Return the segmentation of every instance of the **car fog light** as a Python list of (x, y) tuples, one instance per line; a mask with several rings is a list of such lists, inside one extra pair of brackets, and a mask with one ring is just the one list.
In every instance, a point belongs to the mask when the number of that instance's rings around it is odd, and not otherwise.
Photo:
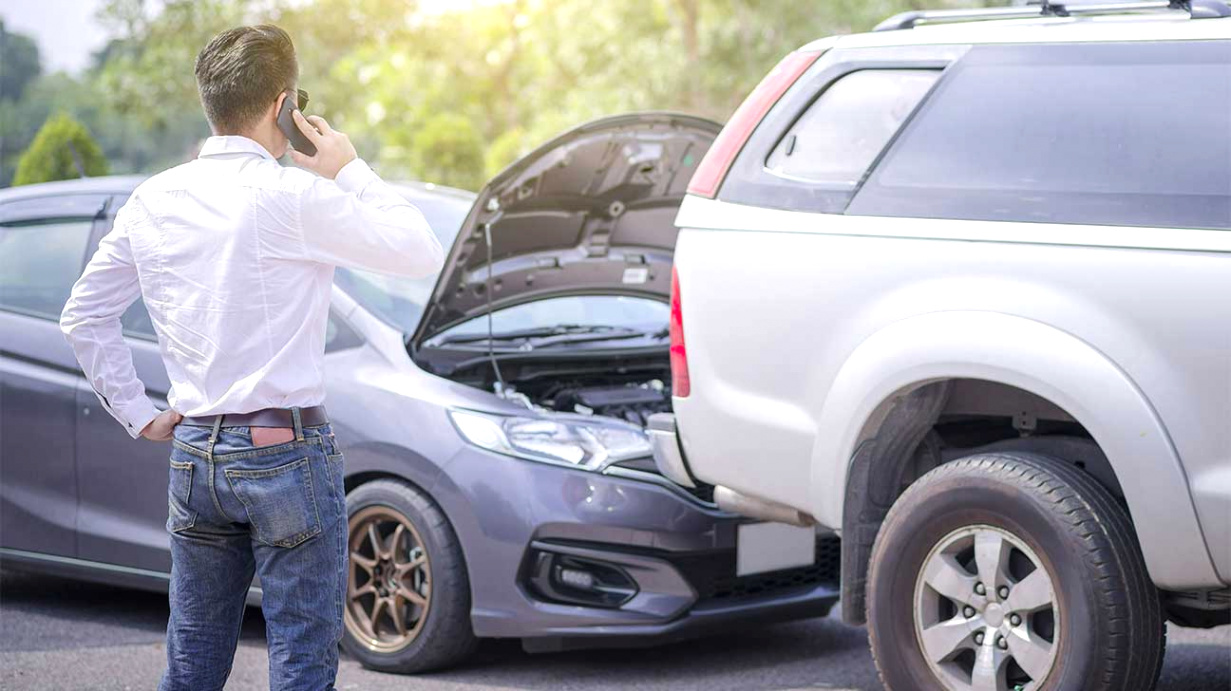
[(583, 590), (592, 590), (595, 583), (595, 579), (593, 575), (585, 571), (570, 569), (560, 569), (558, 576), (558, 580), (564, 585)]
[(631, 600), (639, 590), (633, 578), (619, 565), (594, 559), (543, 551), (536, 551), (531, 553), (531, 567), (525, 577), (524, 584), (533, 595), (547, 601), (604, 608), (617, 608)]

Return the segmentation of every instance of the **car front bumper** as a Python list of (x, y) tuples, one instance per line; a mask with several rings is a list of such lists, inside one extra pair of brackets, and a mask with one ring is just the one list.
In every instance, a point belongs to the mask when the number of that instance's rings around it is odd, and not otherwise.
[[(521, 637), (529, 650), (552, 650), (590, 646), (650, 644), (749, 623), (823, 616), (837, 599), (840, 561), (837, 537), (818, 534), (816, 560), (811, 566), (743, 576), (736, 576), (738, 526), (749, 520), (722, 511), (703, 500), (704, 488), (685, 490), (648, 471), (615, 467), (602, 474), (526, 461), (466, 447), (447, 463), (431, 492), (450, 518), (466, 557), (471, 587), (473, 628), (478, 637)], [(620, 573), (633, 582), (632, 595), (603, 607), (556, 598), (542, 586), (542, 564), (558, 557)]]

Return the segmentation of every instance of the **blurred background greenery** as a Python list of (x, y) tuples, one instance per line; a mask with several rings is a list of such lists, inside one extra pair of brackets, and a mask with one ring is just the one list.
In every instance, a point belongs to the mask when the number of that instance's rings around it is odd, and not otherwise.
[[(81, 124), (97, 143), (102, 158), (87, 172), (151, 173), (190, 159), (209, 132), (197, 99), (192, 69), (196, 53), (216, 33), (233, 25), (273, 22), (288, 30), (295, 41), (301, 64), (301, 86), (312, 94), (307, 112), (323, 115), (352, 138), (360, 152), (388, 178), (423, 180), (475, 190), (504, 166), (566, 128), (603, 115), (642, 109), (681, 111), (724, 121), (764, 74), (786, 53), (820, 36), (865, 30), (899, 10), (996, 4), (978, 0), (363, 0), (104, 0), (94, 21), (102, 22), (110, 38), (79, 74), (43, 71), (37, 43), (29, 36), (5, 30), (0, 9), (0, 186), (12, 185), (21, 158), (46, 122), (57, 140), (80, 142), (80, 134), (61, 114)], [(49, 170), (63, 170), (72, 159), (57, 153), (59, 163), (43, 162)], [(64, 16), (64, 22), (91, 20)]]

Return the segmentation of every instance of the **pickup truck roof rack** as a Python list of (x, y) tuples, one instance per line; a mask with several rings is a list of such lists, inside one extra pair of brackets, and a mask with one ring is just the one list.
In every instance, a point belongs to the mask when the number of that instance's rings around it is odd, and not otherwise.
[(1157, 0), (1153, 1), (1075, 4), (1040, 0), (1029, 5), (973, 9), (907, 11), (897, 14), (881, 22), (872, 30), (883, 31), (909, 29), (921, 24), (943, 23), (979, 20), (1022, 18), (1055, 16), (1064, 17), (1079, 15), (1101, 15), (1148, 11), (1169, 11), (1182, 10), (1188, 12), (1193, 19), (1231, 16), (1231, 7), (1223, 0)]

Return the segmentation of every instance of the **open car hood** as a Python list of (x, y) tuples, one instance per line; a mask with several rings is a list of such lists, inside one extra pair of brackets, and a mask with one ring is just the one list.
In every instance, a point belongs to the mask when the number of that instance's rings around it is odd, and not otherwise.
[(690, 116), (660, 113), (636, 113), (601, 119), (568, 131), (506, 168), (482, 189), (456, 238), (411, 343), (413, 347), (455, 325), (489, 311), (486, 231), (490, 229), (492, 262), (490, 307), (494, 310), (544, 298), (580, 294), (635, 295), (669, 299), (673, 250), (678, 232), (673, 222), (692, 174), (722, 126), (715, 122)]

